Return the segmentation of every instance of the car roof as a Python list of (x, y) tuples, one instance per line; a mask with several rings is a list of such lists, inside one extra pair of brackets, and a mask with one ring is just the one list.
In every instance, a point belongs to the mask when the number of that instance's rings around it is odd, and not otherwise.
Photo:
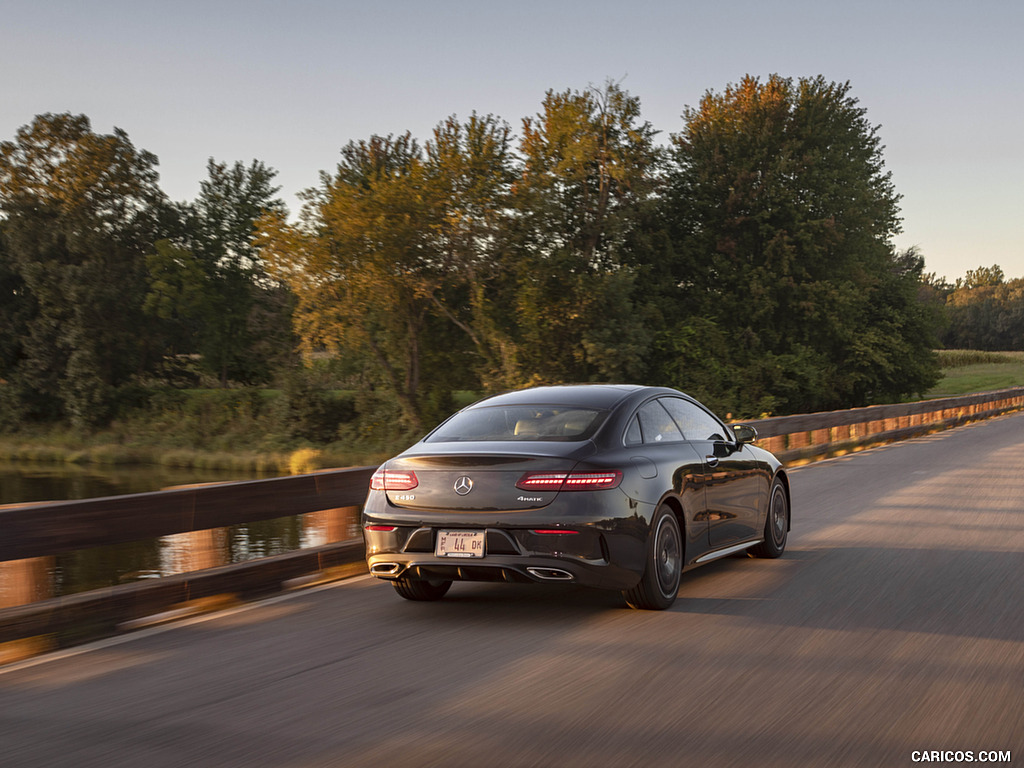
[(613, 407), (626, 397), (638, 391), (652, 388), (635, 385), (603, 384), (578, 384), (535, 387), (506, 393), (490, 397), (473, 404), (471, 408), (505, 405), (570, 405), (605, 410)]

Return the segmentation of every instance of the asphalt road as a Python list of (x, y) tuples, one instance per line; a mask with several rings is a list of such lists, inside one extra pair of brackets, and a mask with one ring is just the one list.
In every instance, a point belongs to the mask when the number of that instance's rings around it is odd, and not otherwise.
[(364, 577), (322, 588), (0, 669), (0, 766), (218, 766), (912, 766), (919, 750), (997, 751), (1024, 760), (1024, 413), (804, 467), (793, 470), (794, 528), (785, 557), (772, 561), (733, 557), (685, 574), (678, 601), (669, 612), (631, 612), (616, 595), (563, 586), (456, 585), (440, 604), (412, 604), (397, 597), (389, 586)]

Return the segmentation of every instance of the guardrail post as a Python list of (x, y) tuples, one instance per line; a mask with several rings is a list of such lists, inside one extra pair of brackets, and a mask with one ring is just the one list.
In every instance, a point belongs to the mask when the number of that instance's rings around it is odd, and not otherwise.
[[(0, 562), (0, 609), (24, 605), (52, 597), (51, 575), (55, 557), (45, 556)], [(50, 650), (54, 645), (52, 637), (48, 635), (31, 636), (0, 643), (0, 664), (11, 663)]]
[(228, 528), (216, 528), (169, 535), (162, 538), (161, 566), (164, 573), (182, 573), (225, 565), (230, 562)]
[(360, 507), (356, 506), (346, 507), (322, 510), (303, 515), (303, 525), (311, 546), (315, 546), (358, 538), (360, 534), (359, 527)]
[(50, 576), (54, 559), (53, 557), (36, 557), (0, 563), (0, 608), (26, 604), (51, 597), (52, 591)]
[(802, 448), (808, 446), (810, 443), (810, 433), (803, 431), (798, 432), (789, 433), (788, 440), (788, 449)]

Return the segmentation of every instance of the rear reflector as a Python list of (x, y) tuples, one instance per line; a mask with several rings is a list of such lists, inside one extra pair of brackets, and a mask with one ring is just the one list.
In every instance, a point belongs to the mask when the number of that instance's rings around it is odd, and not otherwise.
[(576, 530), (564, 529), (533, 529), (531, 532), (535, 534), (548, 535), (554, 535), (577, 534), (580, 532)]
[(380, 532), (392, 532), (396, 530), (398, 526), (380, 525), (368, 525), (364, 528), (369, 531)]
[(414, 472), (382, 469), (378, 469), (371, 478), (370, 486), (371, 490), (403, 491), (412, 489), (417, 487), (418, 480)]
[(565, 491), (596, 490), (614, 488), (618, 486), (622, 479), (622, 472), (617, 470), (609, 471), (579, 472), (548, 472), (528, 473), (522, 476), (516, 484), (518, 489), (531, 491)]

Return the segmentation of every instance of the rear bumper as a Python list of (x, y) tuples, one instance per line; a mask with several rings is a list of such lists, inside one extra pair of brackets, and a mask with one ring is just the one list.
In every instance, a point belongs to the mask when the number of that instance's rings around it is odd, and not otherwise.
[(583, 561), (567, 557), (507, 556), (488, 556), (470, 561), (436, 557), (431, 555), (398, 553), (382, 553), (367, 557), (370, 573), (380, 579), (393, 580), (403, 577), (436, 581), (440, 580), (517, 583), (576, 583), (584, 586), (611, 589), (628, 589), (634, 586), (641, 576), (636, 571), (619, 567), (604, 561)]
[[(650, 512), (644, 504), (632, 504), (620, 490), (560, 494), (556, 501), (541, 509), (472, 512), (441, 510), (408, 510), (389, 503), (384, 493), (370, 492), (361, 519), (370, 574), (382, 579), (394, 580), (402, 577), (435, 580), (540, 583), (562, 582), (617, 590), (633, 588), (642, 576), (645, 565)], [(438, 530), (486, 531), (483, 557), (472, 558), (439, 556), (436, 552)]]
[[(537, 527), (524, 528), (475, 524), (471, 521), (447, 521), (425, 525), (420, 521), (405, 524), (394, 520), (383, 523), (364, 515), (363, 532), (370, 574), (390, 581), (401, 577), (437, 580), (536, 583), (562, 582), (607, 589), (629, 589), (641, 578), (645, 562), (646, 527), (633, 518), (617, 521), (559, 526), (575, 532), (571, 533), (538, 532)], [(436, 555), (437, 530), (485, 530), (484, 557), (469, 558)], [(366, 526), (383, 526), (392, 530), (369, 530)], [(540, 530), (555, 530), (549, 523)]]

